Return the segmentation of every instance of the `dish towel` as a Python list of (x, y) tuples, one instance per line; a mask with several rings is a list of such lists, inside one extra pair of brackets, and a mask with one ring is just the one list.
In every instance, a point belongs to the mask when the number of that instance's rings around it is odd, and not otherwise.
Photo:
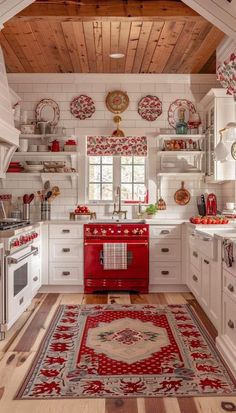
[(233, 251), (233, 244), (230, 240), (225, 238), (223, 241), (223, 257), (227, 267), (232, 267), (232, 263), (234, 262)]
[(127, 243), (104, 243), (103, 246), (103, 262), (104, 270), (114, 270), (127, 269)]

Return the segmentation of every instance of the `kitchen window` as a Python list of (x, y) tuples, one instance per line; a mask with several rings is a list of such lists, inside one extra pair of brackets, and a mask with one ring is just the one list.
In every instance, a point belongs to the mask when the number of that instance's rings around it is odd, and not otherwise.
[(121, 188), (121, 196), (122, 200), (131, 201), (143, 201), (146, 193), (147, 182), (146, 163), (146, 157), (136, 156), (88, 156), (88, 197), (90, 202), (96, 201), (111, 202), (114, 200), (114, 191), (115, 187), (120, 186)]

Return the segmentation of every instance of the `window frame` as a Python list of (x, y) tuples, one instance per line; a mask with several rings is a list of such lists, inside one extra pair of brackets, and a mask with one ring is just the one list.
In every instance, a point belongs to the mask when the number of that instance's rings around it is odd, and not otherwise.
[[(113, 156), (113, 196), (112, 200), (90, 200), (89, 197), (89, 187), (90, 183), (94, 183), (89, 181), (89, 168), (90, 164), (89, 159), (90, 155), (87, 155), (87, 177), (86, 181), (87, 189), (86, 191), (87, 203), (91, 204), (100, 205), (104, 205), (102, 204), (108, 205), (113, 204), (115, 201), (115, 189), (119, 186), (121, 186), (121, 156)], [(145, 157), (145, 162), (144, 166), (145, 170), (145, 179), (144, 184), (147, 190), (148, 190), (148, 184), (149, 180), (148, 175), (148, 157)], [(133, 203), (131, 204), (137, 203), (137, 205), (139, 201), (133, 200), (135, 201), (129, 200)], [(136, 184), (136, 182), (132, 181), (132, 184)], [(100, 155), (96, 155), (94, 156), (98, 156)]]

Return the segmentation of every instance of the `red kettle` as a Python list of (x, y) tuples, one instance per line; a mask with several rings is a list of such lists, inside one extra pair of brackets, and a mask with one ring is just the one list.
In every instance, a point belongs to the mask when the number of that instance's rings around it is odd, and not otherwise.
[(60, 152), (60, 148), (59, 141), (57, 140), (53, 140), (51, 144), (51, 151), (54, 152)]

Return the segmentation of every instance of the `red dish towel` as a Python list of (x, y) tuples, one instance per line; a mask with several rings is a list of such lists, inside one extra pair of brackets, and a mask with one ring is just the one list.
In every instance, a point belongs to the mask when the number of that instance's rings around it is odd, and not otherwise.
[(127, 269), (127, 243), (104, 243), (103, 246), (103, 262), (104, 270), (114, 270)]

